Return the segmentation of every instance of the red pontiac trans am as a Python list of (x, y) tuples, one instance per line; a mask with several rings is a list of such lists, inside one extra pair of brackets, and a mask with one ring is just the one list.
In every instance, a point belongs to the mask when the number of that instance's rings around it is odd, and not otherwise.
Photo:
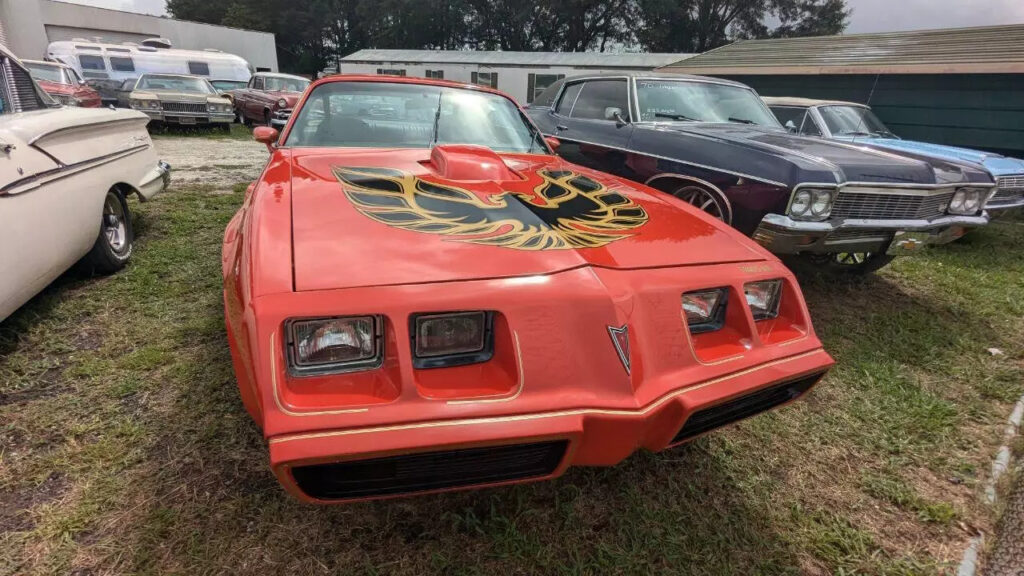
[(834, 363), (814, 333), (797, 281), (778, 259), (729, 227), (669, 195), (561, 160), (512, 99), (494, 90), (449, 82), (381, 76), (336, 76), (318, 81), (308, 90), (279, 139), (275, 129), (259, 127), (255, 137), (272, 148), (269, 162), (225, 232), (223, 267), (227, 331), (242, 401), (268, 440), (271, 466), (284, 488), (305, 501), (328, 503), (550, 479), (574, 465), (615, 465), (639, 448), (659, 451), (804, 395)]

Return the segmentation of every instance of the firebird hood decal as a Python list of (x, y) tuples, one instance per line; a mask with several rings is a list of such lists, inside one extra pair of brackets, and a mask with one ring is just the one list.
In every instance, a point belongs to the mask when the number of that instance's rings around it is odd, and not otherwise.
[(469, 191), (446, 184), (439, 184), (399, 170), (380, 168), (335, 166), (332, 170), (341, 183), (346, 197), (361, 214), (389, 226), (417, 232), (442, 235), (454, 241), (524, 250), (559, 250), (600, 247), (635, 234), (628, 233), (641, 227), (649, 221), (647, 211), (631, 199), (586, 176), (567, 170), (539, 170), (543, 182), (534, 188), (532, 195), (509, 192), (491, 195), (486, 201)]

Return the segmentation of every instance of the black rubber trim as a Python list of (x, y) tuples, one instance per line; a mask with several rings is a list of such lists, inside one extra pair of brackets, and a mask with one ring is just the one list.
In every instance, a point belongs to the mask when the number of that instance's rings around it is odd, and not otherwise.
[(412, 493), (542, 477), (552, 474), (562, 460), (568, 445), (567, 439), (543, 442), (417, 453), (379, 458), (295, 467), (291, 471), (299, 488), (311, 497), (323, 500), (337, 500)]
[(768, 410), (802, 396), (823, 376), (824, 371), (784, 383), (772, 386), (735, 398), (724, 403), (697, 411), (689, 417), (671, 443), (675, 444), (717, 428), (724, 426)]

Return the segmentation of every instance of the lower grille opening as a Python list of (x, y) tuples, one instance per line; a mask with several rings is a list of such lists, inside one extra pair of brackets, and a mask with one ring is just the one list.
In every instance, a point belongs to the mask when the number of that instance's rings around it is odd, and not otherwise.
[(792, 381), (762, 389), (715, 406), (697, 411), (689, 417), (678, 434), (673, 438), (672, 443), (677, 443), (709, 431), (768, 410), (797, 398), (810, 389), (824, 373), (819, 373)]
[(291, 472), (300, 489), (313, 498), (332, 500), (411, 493), (540, 477), (552, 474), (560, 463), (568, 445), (566, 440), (420, 453), (353, 461), (295, 467)]

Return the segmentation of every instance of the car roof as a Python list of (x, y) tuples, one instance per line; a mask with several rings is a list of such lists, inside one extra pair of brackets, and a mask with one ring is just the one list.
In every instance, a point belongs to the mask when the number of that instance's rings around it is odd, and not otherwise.
[(601, 72), (589, 74), (580, 74), (564, 78), (564, 82), (568, 83), (575, 80), (599, 78), (605, 77), (614, 78), (619, 78), (626, 77), (644, 80), (655, 80), (659, 79), (668, 80), (685, 80), (714, 83), (727, 85), (750, 89), (748, 85), (735, 81), (715, 77), (695, 75), (652, 72)]
[(20, 61), (24, 64), (41, 65), (56, 67), (59, 68), (70, 68), (70, 66), (62, 63), (49, 61), (35, 60), (24, 59)]
[(309, 81), (309, 79), (301, 76), (281, 73), (269, 72), (257, 72), (252, 75), (255, 76), (272, 77), (285, 78), (296, 79), (305, 81)]
[(491, 93), (513, 100), (509, 95), (499, 90), (484, 86), (468, 83), (437, 79), (430, 79), (418, 77), (382, 75), (350, 74), (336, 74), (327, 76), (315, 81), (312, 87), (328, 83), (347, 81), (360, 82), (416, 84), (465, 89)]
[(868, 108), (870, 107), (860, 103), (836, 100), (826, 100), (805, 98), (793, 97), (762, 97), (763, 101), (770, 106), (780, 106), (809, 107), (827, 105), (850, 106)]

